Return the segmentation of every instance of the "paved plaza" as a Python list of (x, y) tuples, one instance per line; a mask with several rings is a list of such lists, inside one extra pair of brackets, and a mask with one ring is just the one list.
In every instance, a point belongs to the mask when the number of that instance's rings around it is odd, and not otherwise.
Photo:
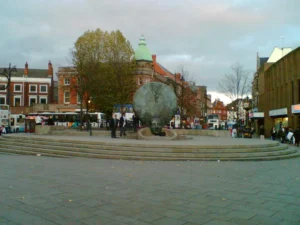
[(256, 224), (269, 225), (282, 224), (300, 225), (300, 158), (276, 161), (242, 162), (185, 162), (139, 161), (109, 160), (78, 158), (57, 158), (0, 154), (0, 224), (48, 225), (61, 224), (76, 225), (80, 224), (91, 225), (109, 224), (120, 225), (124, 224), (181, 225), (203, 224), (210, 225)]

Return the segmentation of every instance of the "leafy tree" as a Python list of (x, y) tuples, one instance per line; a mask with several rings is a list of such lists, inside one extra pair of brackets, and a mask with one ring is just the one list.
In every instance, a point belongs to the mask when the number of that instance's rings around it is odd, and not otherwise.
[(134, 52), (129, 42), (119, 30), (110, 32), (111, 33), (98, 29), (94, 31), (88, 31), (78, 38), (72, 51), (73, 63), (77, 71), (76, 76), (78, 82), (76, 86), (74, 87), (82, 100), (81, 109), (84, 103), (88, 107), (88, 100), (92, 100), (92, 104), (95, 110), (104, 112), (111, 116), (113, 105), (118, 103), (121, 104), (130, 103), (130, 96), (135, 90), (135, 85), (133, 81), (134, 77), (132, 72), (135, 64), (132, 58)]

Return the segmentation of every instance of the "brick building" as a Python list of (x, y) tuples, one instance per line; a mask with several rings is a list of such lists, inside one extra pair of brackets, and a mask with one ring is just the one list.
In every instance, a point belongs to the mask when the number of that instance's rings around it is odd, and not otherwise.
[[(184, 80), (180, 73), (176, 73), (174, 74), (160, 64), (157, 60), (157, 56), (151, 54), (150, 50), (148, 49), (146, 41), (144, 36), (142, 35), (139, 41), (138, 47), (135, 51), (136, 68), (134, 73), (136, 80), (137, 89), (143, 85), (150, 82), (154, 82), (154, 81), (167, 83), (171, 81), (179, 84), (179, 86), (184, 84)], [(57, 75), (58, 79), (58, 103), (64, 105), (69, 108), (79, 108), (80, 101), (77, 94), (75, 89), (69, 88), (76, 85), (76, 79), (74, 79), (74, 74), (76, 74), (76, 69), (73, 67), (59, 67)], [(199, 103), (207, 101), (207, 94), (205, 86), (198, 86), (198, 92), (197, 99)], [(205, 115), (204, 109), (208, 108), (203, 105), (199, 106), (201, 109), (201, 115)]]
[[(55, 103), (54, 94), (54, 86), (53, 69), (52, 64), (49, 60), (48, 69), (30, 69), (29, 65), (26, 61), (25, 68), (17, 68), (17, 72), (12, 72), (11, 78), (11, 82), (8, 88), (4, 90), (0, 90), (0, 104), (10, 104), (12, 113), (26, 113), (30, 112), (29, 107), (35, 104), (44, 104)], [(1, 76), (0, 81), (0, 85), (7, 85), (7, 79), (3, 76)], [(1, 72), (4, 69), (0, 69)]]
[(227, 120), (227, 109), (224, 104), (223, 102), (218, 99), (217, 98), (213, 104), (212, 110), (212, 114), (218, 114), (220, 118), (220, 120), (225, 121)]

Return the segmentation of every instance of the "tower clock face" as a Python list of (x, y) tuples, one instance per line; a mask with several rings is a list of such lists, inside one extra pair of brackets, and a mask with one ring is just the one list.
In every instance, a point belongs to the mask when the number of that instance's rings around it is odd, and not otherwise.
[(244, 108), (248, 108), (249, 107), (249, 103), (247, 102), (244, 103)]

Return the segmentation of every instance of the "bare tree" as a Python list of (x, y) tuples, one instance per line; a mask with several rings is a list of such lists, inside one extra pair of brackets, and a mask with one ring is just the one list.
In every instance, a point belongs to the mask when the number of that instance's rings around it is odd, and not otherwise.
[(219, 91), (224, 94), (232, 100), (233, 106), (237, 116), (237, 122), (239, 121), (240, 107), (241, 109), (242, 100), (245, 96), (249, 94), (251, 90), (251, 81), (249, 77), (249, 72), (245, 70), (244, 69), (242, 65), (238, 62), (235, 62), (231, 67), (232, 73), (230, 74), (225, 74), (223, 78), (220, 81), (218, 85)]

